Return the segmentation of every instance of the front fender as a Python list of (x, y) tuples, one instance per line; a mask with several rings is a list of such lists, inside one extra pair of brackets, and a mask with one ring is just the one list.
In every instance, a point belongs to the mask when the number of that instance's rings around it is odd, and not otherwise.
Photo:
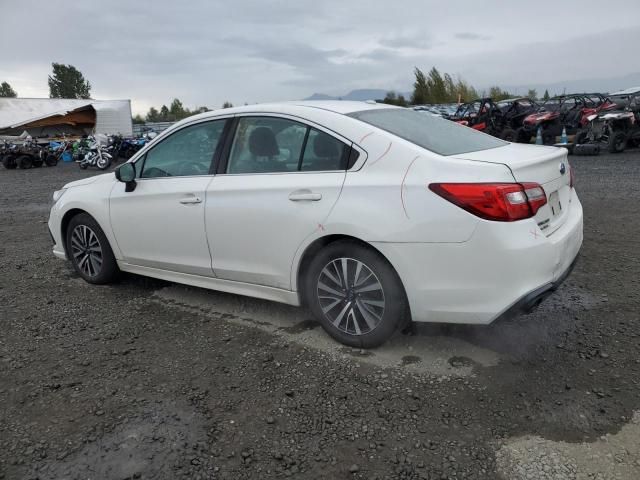
[(49, 224), (51, 231), (57, 244), (64, 246), (63, 220), (69, 213), (81, 211), (86, 212), (94, 218), (103, 230), (117, 260), (122, 260), (122, 255), (112, 231), (109, 213), (109, 200), (111, 192), (115, 184), (115, 177), (106, 176), (99, 180), (85, 185), (70, 187), (58, 201), (51, 208)]

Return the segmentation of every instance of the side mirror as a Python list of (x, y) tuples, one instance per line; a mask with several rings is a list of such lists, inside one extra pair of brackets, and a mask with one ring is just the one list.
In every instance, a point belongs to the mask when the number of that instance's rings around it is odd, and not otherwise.
[(115, 170), (115, 175), (117, 180), (126, 184), (125, 192), (129, 192), (135, 190), (137, 184), (135, 180), (136, 176), (135, 165), (132, 163), (128, 162), (123, 164)]

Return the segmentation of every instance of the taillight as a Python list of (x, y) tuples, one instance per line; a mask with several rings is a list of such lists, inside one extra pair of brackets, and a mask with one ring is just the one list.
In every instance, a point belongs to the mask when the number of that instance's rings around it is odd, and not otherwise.
[(536, 183), (435, 183), (428, 186), (430, 190), (452, 203), (477, 216), (488, 220), (501, 221), (514, 221), (529, 218), (535, 215), (539, 208), (548, 202), (543, 188)]

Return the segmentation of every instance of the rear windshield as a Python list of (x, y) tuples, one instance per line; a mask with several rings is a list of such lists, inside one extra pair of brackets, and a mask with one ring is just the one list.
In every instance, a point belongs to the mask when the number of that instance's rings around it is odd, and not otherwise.
[(348, 115), (393, 134), (426, 149), (441, 155), (453, 155), (495, 148), (507, 145), (504, 141), (476, 131), (471, 128), (459, 125), (449, 120), (427, 115), (408, 109), (385, 108), (353, 112)]

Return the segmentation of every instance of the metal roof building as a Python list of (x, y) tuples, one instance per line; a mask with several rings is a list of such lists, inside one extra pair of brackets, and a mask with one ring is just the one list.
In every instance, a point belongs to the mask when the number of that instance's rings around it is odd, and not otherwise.
[(34, 137), (53, 136), (64, 134), (84, 134), (93, 133), (132, 135), (132, 124), (130, 100), (111, 100), (39, 98), (0, 98), (0, 134), (11, 135), (20, 134), (25, 130)]

